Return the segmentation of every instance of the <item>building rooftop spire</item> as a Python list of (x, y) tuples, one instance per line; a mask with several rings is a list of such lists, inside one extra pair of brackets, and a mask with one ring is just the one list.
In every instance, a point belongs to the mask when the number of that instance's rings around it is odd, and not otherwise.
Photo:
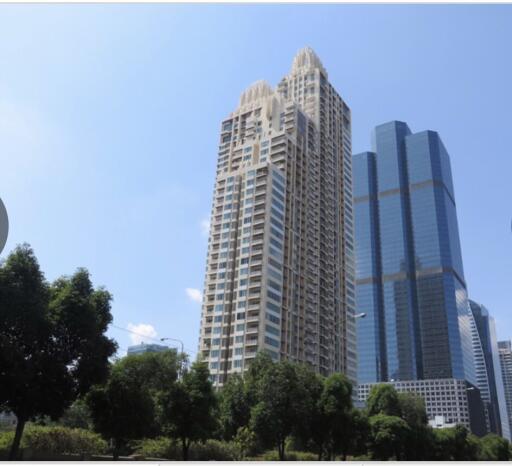
[(263, 80), (259, 80), (251, 85), (241, 94), (240, 99), (240, 106), (243, 106), (264, 97), (268, 97), (274, 93), (273, 89), (267, 81)]
[(292, 66), (291, 73), (294, 74), (304, 69), (312, 69), (319, 68), (326, 75), (328, 75), (321, 61), (318, 56), (310, 46), (303, 48), (295, 55)]

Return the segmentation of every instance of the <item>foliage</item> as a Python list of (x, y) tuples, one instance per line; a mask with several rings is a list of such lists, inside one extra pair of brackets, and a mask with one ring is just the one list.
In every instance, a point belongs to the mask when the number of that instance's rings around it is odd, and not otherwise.
[[(91, 454), (104, 454), (108, 449), (107, 443), (98, 435), (92, 432), (83, 429), (69, 428), (59, 426), (51, 427), (32, 425), (28, 424), (21, 443), (21, 447), (41, 452), (58, 454), (62, 453)], [(0, 452), (9, 449), (14, 438), (14, 432), (6, 432), (0, 435)]]
[(505, 439), (494, 434), (489, 434), (480, 439), (479, 445), (480, 447), (478, 456), (478, 460), (485, 461), (508, 461), (511, 459), (510, 452), (510, 443)]
[(178, 443), (175, 439), (164, 437), (158, 437), (153, 439), (144, 439), (133, 442), (131, 444), (136, 454), (142, 455), (146, 458), (158, 458), (172, 460), (180, 460), (182, 454), (180, 445)]
[(377, 414), (369, 418), (371, 431), (370, 442), (370, 450), (373, 459), (384, 461), (392, 459), (399, 460), (404, 459), (404, 447), (410, 432), (410, 428), (404, 420), (396, 416), (391, 416), (384, 414)]
[(391, 384), (376, 384), (371, 389), (367, 401), (366, 409), (369, 417), (380, 414), (383, 414), (389, 416), (402, 416), (400, 402), (396, 389)]
[(92, 389), (87, 396), (86, 401), (91, 412), (94, 428), (98, 432), (106, 439), (112, 439), (114, 444), (113, 453), (114, 459), (118, 458), (120, 450), (129, 440), (150, 436), (156, 432), (154, 403), (148, 392), (132, 378), (124, 372), (120, 361), (114, 367), (107, 383), (103, 386), (97, 386)]
[(0, 405), (17, 416), (18, 421), (10, 455), (11, 459), (15, 459), (26, 422), (38, 416), (48, 416), (52, 419), (57, 420), (76, 397), (86, 393), (92, 384), (103, 381), (108, 372), (108, 359), (115, 351), (115, 343), (104, 335), (111, 320), (110, 307), (111, 295), (104, 289), (94, 290), (88, 272), (80, 268), (72, 277), (59, 279), (50, 286), (46, 281), (32, 249), (27, 244), (17, 247), (0, 266), (0, 368)]
[(458, 425), (452, 428), (434, 429), (435, 449), (435, 460), (466, 461), (470, 461), (477, 460), (478, 454), (478, 445), (479, 443), (477, 438), (469, 434), (468, 430), (463, 425)]
[(175, 383), (168, 392), (163, 393), (160, 400), (161, 409), (160, 416), (165, 429), (171, 436), (180, 440), (182, 445), (183, 460), (187, 460), (190, 444), (194, 441), (203, 441), (209, 438), (216, 429), (217, 423), (214, 413), (216, 405), (216, 398), (209, 377), (209, 372), (207, 366), (204, 362), (195, 362), (190, 370), (184, 374), (183, 379)]
[(219, 406), (220, 422), (222, 431), (222, 435), (225, 440), (231, 440), (237, 433), (239, 429), (248, 425), (250, 417), (250, 406), (245, 384), (243, 378), (237, 374), (230, 376), (225, 384), (219, 393)]
[(277, 447), (280, 459), (284, 460), (286, 439), (301, 422), (304, 418), (305, 410), (304, 400), (307, 396), (306, 390), (300, 382), (294, 365), (286, 361), (276, 364), (272, 364), (263, 374), (259, 383), (257, 394), (258, 403), (251, 409), (251, 427), (263, 445), (273, 446)]
[(325, 427), (321, 405), (319, 401), (324, 390), (324, 378), (316, 373), (306, 365), (295, 365), (300, 384), (305, 388), (305, 392), (303, 402), (303, 416), (300, 423), (295, 427), (294, 436), (295, 449), (303, 449), (309, 445), (317, 454), (317, 460), (322, 458), (325, 439)]
[[(209, 460), (218, 461), (230, 461), (239, 459), (239, 451), (236, 445), (231, 442), (226, 442), (215, 440), (208, 440), (203, 443), (192, 443), (189, 452), (189, 459), (196, 461), (205, 461)], [(170, 460), (180, 460), (182, 456), (181, 446), (177, 440), (163, 437), (153, 439), (145, 439), (134, 444), (135, 452), (146, 458), (158, 458)]]
[(404, 421), (406, 421), (410, 429), (409, 435), (405, 445), (405, 459), (410, 461), (427, 459), (432, 456), (432, 452), (434, 449), (434, 435), (431, 428), (428, 425), (428, 419), (423, 398), (417, 394), (410, 392), (398, 393), (401, 416)]
[(59, 420), (59, 424), (66, 427), (75, 428), (88, 429), (92, 429), (92, 420), (90, 411), (84, 399), (83, 398), (79, 398), (65, 411), (63, 415)]
[(244, 459), (248, 456), (251, 456), (257, 454), (259, 450), (259, 444), (256, 436), (254, 432), (247, 427), (239, 428), (236, 436), (234, 437), (233, 442), (236, 446), (238, 448), (240, 459)]
[(402, 393), (398, 393), (399, 411), (402, 418), (411, 428), (414, 428), (427, 425), (428, 421), (425, 404), (423, 398), (418, 394), (410, 392), (406, 392)]
[(324, 447), (326, 451), (328, 459), (334, 459), (336, 455), (341, 453), (345, 459), (350, 450), (350, 439), (353, 426), (352, 417), (353, 413), (352, 406), (352, 389), (351, 384), (344, 374), (333, 374), (324, 381), (324, 388), (319, 403), (324, 436)]
[[(286, 461), (316, 461), (318, 457), (314, 454), (309, 452), (295, 451), (290, 451), (286, 450), (285, 457)], [(274, 450), (265, 452), (263, 455), (254, 458), (250, 458), (250, 460), (271, 461), (279, 461), (280, 457), (278, 452)]]

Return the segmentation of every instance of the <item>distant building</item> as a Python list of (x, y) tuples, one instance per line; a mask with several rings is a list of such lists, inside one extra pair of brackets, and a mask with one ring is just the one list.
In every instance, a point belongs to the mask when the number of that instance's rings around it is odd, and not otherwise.
[(510, 429), (508, 419), (503, 380), (497, 341), (495, 323), (493, 318), (484, 306), (473, 301), (469, 301), (481, 342), (487, 373), (489, 392), (487, 400), (485, 392), (482, 392), (483, 400), (488, 403), (488, 412), (491, 431), (510, 440)]
[(143, 343), (137, 345), (129, 346), (127, 352), (128, 355), (133, 355), (146, 353), (151, 352), (162, 352), (170, 349), (168, 346), (156, 344), (147, 344), (143, 342)]
[(499, 341), (498, 346), (503, 384), (504, 388), (507, 411), (510, 432), (512, 432), (512, 352), (511, 341)]
[[(459, 424), (463, 425), (476, 435), (482, 436), (487, 433), (484, 410), (479, 391), (476, 387), (465, 380), (449, 379), (416, 380), (384, 382), (393, 385), (398, 393), (409, 392), (416, 393), (424, 400), (429, 423), (434, 427), (447, 427)], [(358, 399), (360, 403), (366, 403), (371, 389), (376, 383), (358, 385)], [(442, 417), (442, 423), (439, 422)]]
[(428, 421), (429, 425), (433, 428), (445, 428), (454, 427), (458, 424), (452, 422), (452, 423), (446, 421), (446, 418), (442, 415), (436, 415), (434, 419)]
[(0, 428), (6, 428), (11, 426), (15, 426), (17, 424), (17, 420), (16, 416), (12, 413), (11, 412), (3, 411), (4, 412), (0, 412)]
[(393, 121), (375, 127), (372, 151), (353, 155), (354, 200), (356, 252), (356, 311), (366, 313), (366, 318), (357, 321), (358, 384), (378, 381), (430, 379), (457, 379), (476, 384), (470, 316), (461, 254), (454, 191), (449, 156), (438, 133), (431, 130), (413, 133), (405, 122)]

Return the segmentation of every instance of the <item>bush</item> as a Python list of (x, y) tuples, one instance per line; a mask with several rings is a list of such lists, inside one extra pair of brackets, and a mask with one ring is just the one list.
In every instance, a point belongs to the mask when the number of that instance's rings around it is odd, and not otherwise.
[[(210, 460), (219, 461), (231, 461), (238, 460), (240, 456), (238, 447), (234, 443), (215, 440), (208, 440), (204, 443), (194, 443), (190, 446), (189, 455), (189, 460), (196, 461), (206, 461)], [(146, 439), (133, 443), (135, 453), (143, 456), (146, 458), (158, 458), (172, 460), (182, 460), (182, 452), (180, 442), (174, 439), (161, 437), (154, 439)]]
[(135, 451), (135, 454), (141, 455), (146, 458), (158, 458), (172, 460), (182, 460), (182, 453), (180, 445), (175, 440), (162, 437), (152, 439), (145, 439), (131, 443)]
[[(308, 452), (294, 451), (287, 451), (285, 454), (286, 461), (318, 461), (318, 456), (313, 453)], [(270, 461), (279, 461), (279, 456), (276, 450), (266, 451), (263, 455), (255, 458), (250, 458), (251, 460)]]
[[(41, 452), (59, 454), (65, 453), (80, 454), (101, 454), (107, 452), (108, 446), (106, 442), (98, 435), (92, 432), (81, 429), (72, 429), (64, 427), (54, 427), (40, 426), (29, 424), (25, 430), (21, 442), (21, 448)], [(14, 436), (14, 432), (6, 432), (0, 434), (0, 452), (8, 452), (12, 443)]]
[(236, 445), (231, 442), (228, 442), (216, 440), (208, 440), (204, 443), (196, 443), (192, 444), (189, 454), (189, 459), (197, 461), (206, 461), (210, 460), (219, 461), (234, 461), (239, 459), (239, 451)]

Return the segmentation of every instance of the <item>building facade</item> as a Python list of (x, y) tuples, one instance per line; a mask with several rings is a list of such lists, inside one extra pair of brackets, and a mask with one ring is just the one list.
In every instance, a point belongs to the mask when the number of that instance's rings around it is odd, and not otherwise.
[[(485, 423), (484, 408), (482, 404), (478, 389), (465, 380), (451, 379), (432, 379), (389, 382), (399, 393), (410, 392), (419, 395), (424, 401), (428, 419), (431, 426), (441, 428), (461, 424), (468, 428), (476, 435), (482, 436), (487, 432)], [(358, 398), (361, 403), (365, 403), (374, 384), (360, 384), (358, 388)]]
[(498, 346), (502, 376), (505, 397), (507, 412), (509, 427), (509, 431), (512, 432), (512, 348), (510, 340), (508, 341), (499, 341)]
[(199, 352), (209, 366), (213, 382), (221, 386), (229, 375), (246, 369), (258, 351), (265, 351), (275, 360), (285, 359), (307, 363), (320, 373), (344, 372), (355, 382), (356, 376), (354, 259), (351, 170), (351, 120), (350, 110), (327, 79), (327, 72), (314, 52), (307, 48), (300, 51), (294, 59), (291, 71), (274, 89), (264, 82), (258, 82), (247, 89), (241, 96), (238, 108), (222, 122), (216, 180), (214, 190), (199, 343)]
[(482, 346), (483, 353), (487, 375), (489, 390), (487, 398), (483, 392), (484, 400), (488, 406), (489, 430), (510, 440), (510, 434), (503, 381), (494, 319), (483, 305), (479, 304), (472, 300), (469, 300), (470, 305), (476, 324)]
[(366, 318), (357, 321), (358, 383), (426, 379), (457, 379), (476, 384), (473, 354), (472, 327), (462, 263), (454, 194), (449, 156), (438, 134), (433, 131), (412, 133), (406, 123), (393, 121), (376, 127), (374, 134), (374, 151), (355, 155), (353, 159), (356, 236), (356, 280), (358, 312), (366, 312)]
[(146, 353), (151, 352), (161, 352), (169, 350), (168, 346), (156, 344), (151, 344), (141, 343), (141, 344), (129, 346), (127, 349), (127, 355), (133, 355)]

